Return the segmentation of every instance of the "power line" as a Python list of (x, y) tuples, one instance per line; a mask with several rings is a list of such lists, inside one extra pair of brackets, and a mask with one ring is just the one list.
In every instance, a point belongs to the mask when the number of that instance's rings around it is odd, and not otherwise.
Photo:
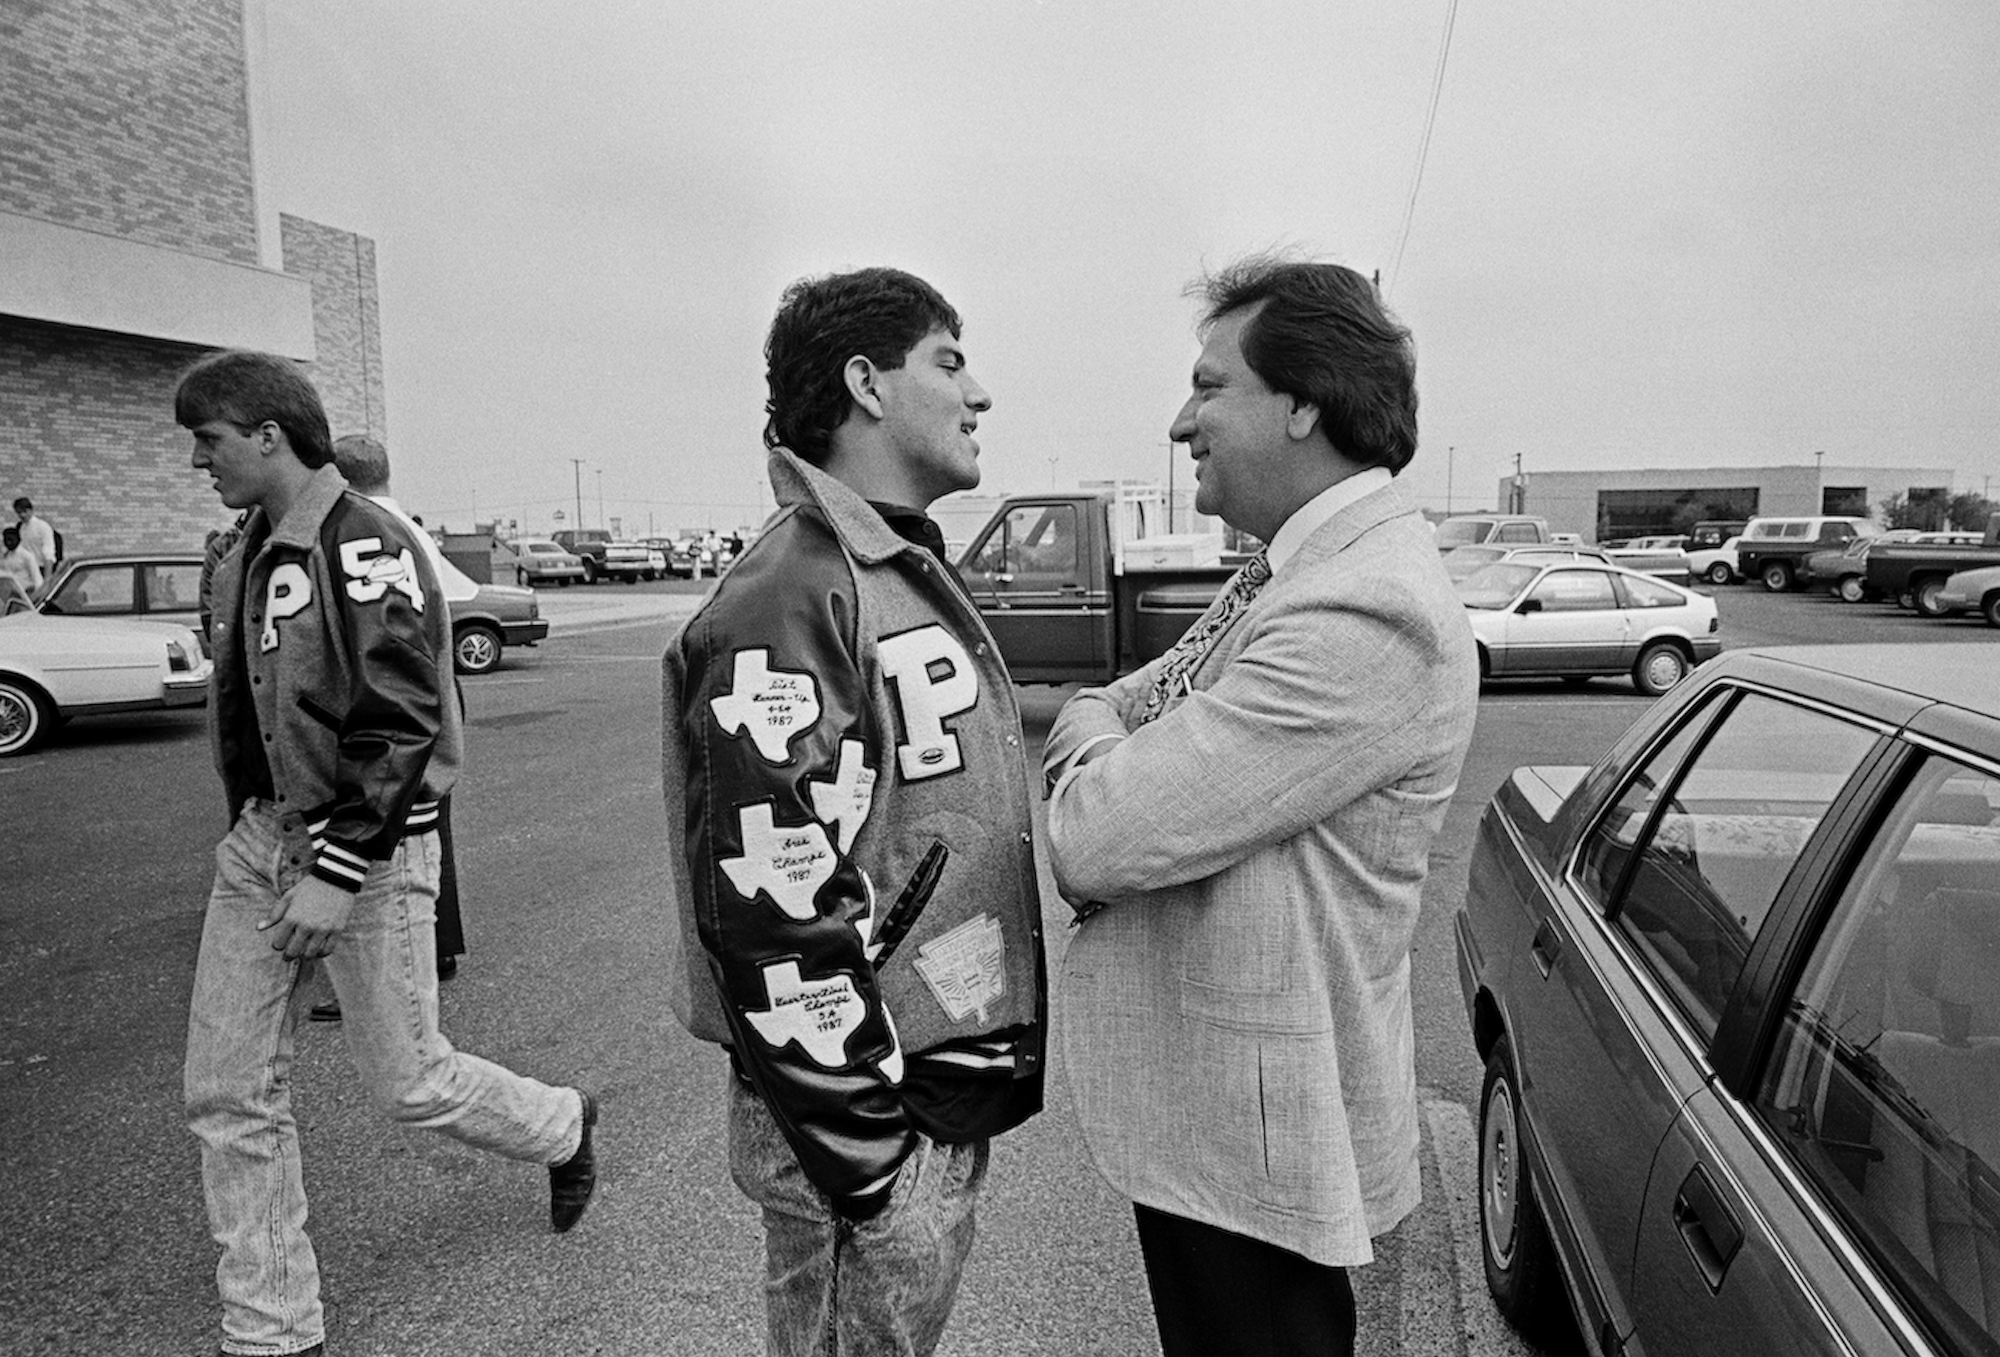
[(1458, 0), (1449, 0), (1423, 131), (1398, 243), (1391, 270), (1389, 290), (1384, 296), (1392, 296), (1399, 275), (1401, 262), (1413, 222), (1415, 208), (1426, 163), (1445, 75), (1458, 4)]

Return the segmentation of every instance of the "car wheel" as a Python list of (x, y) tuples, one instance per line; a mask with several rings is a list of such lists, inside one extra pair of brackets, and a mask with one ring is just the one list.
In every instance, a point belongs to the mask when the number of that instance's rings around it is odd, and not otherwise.
[(1488, 1288), (1499, 1311), (1519, 1330), (1531, 1337), (1545, 1329), (1556, 1294), (1556, 1262), (1524, 1160), (1517, 1076), (1512, 1064), (1510, 1041), (1501, 1036), (1487, 1060), (1481, 1103), (1478, 1160), (1478, 1200), (1483, 1261)]
[(1834, 591), (1841, 601), (1849, 603), (1858, 603), (1864, 600), (1865, 592), (1862, 577), (1853, 575), (1845, 575), (1838, 580)]
[(1951, 610), (1944, 607), (1938, 601), (1945, 583), (1942, 577), (1932, 576), (1916, 582), (1912, 590), (1913, 606), (1920, 615), (1929, 618), (1940, 618), (1948, 615)]
[(1688, 674), (1691, 665), (1685, 656), (1672, 642), (1653, 642), (1640, 652), (1633, 669), (1633, 681), (1640, 692), (1649, 696), (1658, 696), (1678, 685)]
[(599, 577), (599, 572), (594, 559), (587, 556), (583, 559), (584, 584), (597, 584)]
[(2000, 591), (1996, 591), (1987, 595), (1982, 602), (1981, 612), (1987, 624), (1996, 628), (2000, 628)]
[(1764, 566), (1761, 572), (1761, 581), (1766, 590), (1772, 592), (1785, 592), (1791, 587), (1793, 575), (1790, 565), (1783, 562), (1770, 562)]
[(0, 758), (28, 753), (58, 724), (55, 711), (38, 689), (23, 681), (11, 678), (0, 678)]
[(1728, 585), (1732, 577), (1731, 568), (1724, 562), (1718, 561), (1711, 564), (1705, 572), (1705, 576), (1709, 583), (1716, 586)]
[(479, 623), (467, 623), (457, 629), (454, 642), (454, 661), (457, 671), (464, 674), (481, 674), (491, 671), (498, 663), (502, 650), (501, 637), (491, 628)]

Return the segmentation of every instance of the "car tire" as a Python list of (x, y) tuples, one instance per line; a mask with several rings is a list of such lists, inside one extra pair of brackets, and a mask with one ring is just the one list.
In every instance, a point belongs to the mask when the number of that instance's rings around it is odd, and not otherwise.
[(1765, 589), (1770, 592), (1784, 592), (1792, 588), (1793, 572), (1789, 564), (1778, 560), (1764, 565), (1760, 573), (1760, 579)]
[(1524, 1158), (1518, 1076), (1512, 1063), (1510, 1042), (1502, 1035), (1488, 1057), (1481, 1097), (1477, 1173), (1481, 1250), (1489, 1293), (1503, 1316), (1523, 1334), (1532, 1338), (1546, 1331), (1559, 1295), (1557, 1265)]
[(1711, 564), (1705, 572), (1705, 577), (1710, 584), (1716, 586), (1723, 586), (1730, 583), (1733, 573), (1731, 569), (1725, 562), (1718, 561)]
[(593, 585), (599, 582), (600, 573), (595, 562), (594, 558), (587, 556), (583, 558), (584, 583)]
[(1692, 667), (1686, 655), (1671, 642), (1657, 641), (1642, 649), (1632, 669), (1633, 682), (1640, 692), (1648, 696), (1658, 696), (1666, 693), (1686, 678)]
[(1841, 601), (1848, 603), (1858, 603), (1864, 601), (1865, 589), (1861, 576), (1845, 575), (1838, 580), (1833, 590)]
[(460, 625), (455, 631), (453, 648), (455, 669), (462, 674), (484, 674), (497, 667), (502, 651), (502, 641), (498, 633), (490, 627), (477, 622)]
[(1982, 616), (1988, 625), (2000, 629), (2000, 590), (1986, 595), (1982, 602), (1981, 609)]
[(22, 680), (0, 676), (0, 758), (29, 753), (59, 724), (55, 710), (38, 688)]
[(1940, 618), (1950, 615), (1951, 611), (1940, 604), (1939, 599), (1945, 583), (1944, 577), (1931, 576), (1915, 582), (1912, 587), (1913, 607), (1918, 614), (1927, 618)]

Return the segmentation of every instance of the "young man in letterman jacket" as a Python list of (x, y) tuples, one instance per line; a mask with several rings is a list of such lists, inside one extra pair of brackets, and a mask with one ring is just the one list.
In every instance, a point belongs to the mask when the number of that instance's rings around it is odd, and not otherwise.
[(219, 1244), (224, 1353), (321, 1353), (325, 1330), (288, 1088), (301, 979), (322, 957), (345, 1014), (344, 1039), (371, 1096), (392, 1118), (506, 1157), (550, 1166), (552, 1227), (566, 1232), (582, 1214), (595, 1183), (591, 1095), (541, 1083), (457, 1050), (438, 1032), (433, 923), (439, 869), (438, 802), (452, 788), (462, 751), (448, 625), (437, 581), (409, 528), (393, 513), (348, 490), (333, 462), (327, 422), (318, 394), (290, 361), (271, 355), (227, 350), (201, 359), (181, 377), (175, 418), (194, 435), (193, 467), (209, 473), (224, 504), (253, 511), (215, 575), (210, 726), (233, 825), (220, 845), (193, 984), (185, 1076), (188, 1123), (199, 1140), (212, 1233)]
[(989, 1139), (1041, 1110), (1047, 998), (1027, 772), (1011, 679), (924, 511), (937, 497), (979, 482), (974, 426), (991, 401), (966, 369), (957, 312), (924, 281), (896, 270), (871, 269), (795, 283), (785, 294), (767, 340), (770, 472), (780, 508), (664, 655), (664, 775), (677, 925), (671, 976), (675, 1012), (693, 1034), (729, 1049), (731, 1172), (766, 1224), (768, 1342), (772, 1354), (925, 1354), (938, 1344), (969, 1249)]

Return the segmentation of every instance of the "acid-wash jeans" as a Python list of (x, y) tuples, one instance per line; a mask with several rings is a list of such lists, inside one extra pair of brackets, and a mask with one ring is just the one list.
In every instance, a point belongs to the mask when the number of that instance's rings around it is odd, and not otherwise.
[(987, 1171), (989, 1141), (947, 1146), (923, 1136), (900, 1170), (887, 1205), (872, 1219), (850, 1223), (834, 1214), (829, 1199), (807, 1179), (785, 1137), (763, 1101), (732, 1073), (730, 1077), (729, 1148), (732, 1176), (743, 1193), (761, 1207), (766, 1234), (766, 1296), (769, 1357), (926, 1357), (935, 1350), (950, 1314), (975, 1231), (974, 1206)]
[[(213, 1236), (223, 1251), (217, 1270), (227, 1354), (289, 1354), (309, 1348), (325, 1338), (316, 1256), (305, 1231), (307, 1212), (289, 1090), (299, 987), (313, 963), (287, 962), (256, 926), (311, 867), (311, 841), (298, 816), (253, 799), (216, 849), (216, 871), (200, 946), (191, 1004), (184, 1088), (190, 1129), (201, 1140), (203, 1181)], [(574, 1155), (581, 1137), (581, 1102), (576, 1090), (549, 1086), (455, 1050), (438, 1030), (434, 921), (440, 858), (437, 834), (426, 832), (403, 839), (389, 859), (372, 865), (325, 965), (342, 1009), (347, 1050), (374, 1102), (398, 1123), (437, 1131), (508, 1158), (549, 1165)]]

